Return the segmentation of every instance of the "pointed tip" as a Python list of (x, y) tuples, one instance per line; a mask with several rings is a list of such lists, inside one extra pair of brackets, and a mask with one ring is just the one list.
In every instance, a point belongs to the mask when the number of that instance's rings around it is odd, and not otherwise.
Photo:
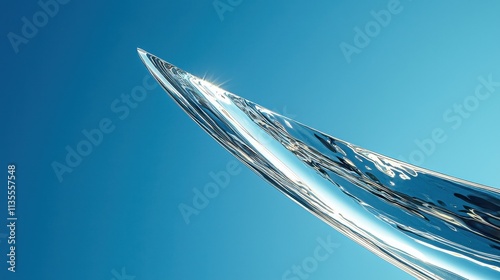
[(146, 63), (147, 59), (148, 59), (148, 55), (151, 56), (151, 54), (144, 50), (140, 48), (137, 48), (137, 53), (138, 51), (139, 56), (143, 62), (144, 63)]
[(137, 50), (138, 54), (142, 61), (146, 66), (147, 68), (151, 70), (151, 67), (154, 66), (150, 63), (154, 60), (157, 60), (162, 62), (163, 64), (168, 65), (172, 67), (175, 67), (172, 64), (148, 52), (143, 49), (138, 47)]
[(170, 64), (166, 62), (152, 54), (140, 48), (137, 48), (137, 51), (140, 58), (143, 63), (150, 72), (155, 76), (155, 74), (158, 70), (158, 67), (157, 62), (160, 61), (164, 64), (166, 65), (170, 65)]
[(162, 85), (167, 87), (171, 80), (177, 79), (178, 78), (173, 76), (170, 69), (174, 68), (178, 69), (173, 65), (154, 55), (140, 48), (137, 48), (138, 55), (145, 66), (154, 78)]
[(139, 48), (138, 46), (137, 51), (140, 56), (150, 54), (150, 53), (141, 48)]

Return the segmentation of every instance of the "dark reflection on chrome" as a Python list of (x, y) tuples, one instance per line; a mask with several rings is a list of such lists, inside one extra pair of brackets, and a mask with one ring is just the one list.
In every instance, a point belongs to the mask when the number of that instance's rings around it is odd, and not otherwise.
[(153, 75), (180, 107), (208, 133), (240, 160), (282, 192), (315, 215), (346, 235), (378, 255), (418, 278), (431, 279), (500, 279), (500, 192), (496, 189), (465, 181), (411, 165), (370, 151), (320, 132), (286, 117), (277, 114), (245, 99), (227, 92), (172, 65), (139, 49), (140, 57)]

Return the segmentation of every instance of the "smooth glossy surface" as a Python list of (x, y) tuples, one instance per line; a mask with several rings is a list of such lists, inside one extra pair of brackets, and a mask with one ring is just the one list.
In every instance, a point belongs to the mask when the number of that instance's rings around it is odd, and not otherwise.
[(500, 192), (496, 189), (457, 179), (392, 159), (327, 135), (223, 90), (176, 67), (142, 50), (138, 50), (141, 58), (155, 78), (184, 111), (218, 142), (253, 170), (290, 198), (336, 229), (378, 255), (417, 277), (429, 279), (500, 279)]

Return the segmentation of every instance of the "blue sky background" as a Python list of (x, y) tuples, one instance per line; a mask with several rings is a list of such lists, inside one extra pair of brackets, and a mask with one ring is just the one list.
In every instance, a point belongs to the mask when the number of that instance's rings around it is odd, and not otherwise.
[[(0, 166), (7, 178), (7, 164), (15, 163), (17, 167), (17, 273), (7, 273), (5, 226), (0, 227), (0, 279), (131, 279), (218, 279), (281, 279), (287, 270), (311, 256), (318, 245), (317, 238), (331, 238), (339, 247), (309, 275), (309, 279), (413, 279), (406, 274), (335, 231), (288, 199), (242, 165), (239, 174), (232, 176), (226, 188), (186, 224), (178, 208), (181, 203), (192, 205), (193, 191), (213, 181), (209, 173), (224, 171), (233, 158), (185, 115), (159, 87), (153, 89), (125, 115), (113, 111), (112, 104), (125, 105), (120, 99), (122, 94), (130, 94), (149, 75), (136, 53), (138, 46), (192, 73), (218, 84), (224, 82), (225, 89), (347, 141), (398, 159), (409, 158), (420, 150), (415, 141), (431, 137), (433, 129), (442, 129), (447, 137), (445, 143), (438, 143), (433, 151), (417, 162), (420, 166), (487, 185), (499, 187), (500, 173), (495, 161), (499, 156), (500, 87), (494, 87), (489, 97), (478, 102), (465, 119), (452, 111), (453, 123), (442, 116), (456, 104), (471, 101), (481, 76), (500, 82), (500, 22), (498, 1), (400, 1), (397, 14), (370, 39), (370, 43), (347, 60), (339, 46), (343, 42), (353, 45), (357, 27), (363, 30), (374, 18), (370, 11), (386, 10), (392, 1), (242, 1), (220, 17), (211, 0), (187, 1), (71, 1), (59, 8), (38, 31), (15, 51), (8, 37), (9, 31), (22, 36), (23, 16), (32, 22), (34, 15), (42, 9), (36, 1), (4, 2), (1, 8), (0, 42), (2, 67), (1, 115), (2, 127)], [(65, 173), (59, 181), (52, 167), (53, 162), (65, 163), (67, 145), (74, 149), (85, 137), (81, 131), (95, 129), (103, 119), (109, 119), (114, 129), (69, 173)], [(0, 197), (0, 208), (6, 209), (6, 190)], [(6, 210), (0, 212), (1, 225), (5, 223)], [(464, 121), (454, 129), (458, 117)], [(220, 0), (228, 5), (240, 2)]]

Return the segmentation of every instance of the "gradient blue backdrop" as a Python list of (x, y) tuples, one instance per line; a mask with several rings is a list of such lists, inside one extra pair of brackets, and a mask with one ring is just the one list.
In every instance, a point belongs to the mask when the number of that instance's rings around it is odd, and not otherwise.
[[(313, 254), (318, 238), (330, 237), (340, 246), (311, 274), (309, 279), (413, 279), (406, 274), (335, 231), (291, 201), (244, 167), (208, 206), (186, 224), (178, 208), (180, 203), (192, 204), (193, 190), (213, 181), (208, 173), (222, 171), (233, 158), (194, 123), (157, 87), (122, 120), (110, 107), (123, 94), (128, 94), (149, 75), (137, 56), (136, 48), (141, 47), (196, 75), (203, 76), (237, 94), (340, 138), (389, 156), (406, 159), (418, 148), (414, 141), (430, 137), (435, 128), (443, 128), (448, 138), (418, 165), (490, 186), (499, 186), (499, 166), (493, 163), (500, 155), (500, 87), (481, 103), (456, 130), (443, 117), (443, 113), (473, 94), (480, 75), (500, 82), (500, 22), (498, 1), (400, 1), (402, 10), (348, 63), (339, 46), (343, 42), (353, 44), (356, 26), (362, 28), (374, 18), (369, 12), (385, 9), (390, 1), (244, 1), (219, 17), (212, 0), (186, 1), (73, 1), (59, 7), (59, 11), (16, 53), (7, 36), (10, 31), (21, 35), (22, 17), (32, 20), (34, 14), (42, 9), (36, 1), (5, 2), (1, 4), (1, 113), (2, 127), (0, 167), (7, 178), (7, 163), (17, 164), (17, 273), (6, 272), (6, 226), (0, 226), (0, 279), (133, 279), (199, 279), (281, 279), (285, 271)], [(51, 165), (55, 161), (64, 163), (67, 145), (74, 148), (84, 137), (81, 130), (97, 128), (103, 118), (109, 118), (115, 128), (60, 183)], [(0, 189), (0, 225), (6, 223), (6, 191), (6, 187)]]

